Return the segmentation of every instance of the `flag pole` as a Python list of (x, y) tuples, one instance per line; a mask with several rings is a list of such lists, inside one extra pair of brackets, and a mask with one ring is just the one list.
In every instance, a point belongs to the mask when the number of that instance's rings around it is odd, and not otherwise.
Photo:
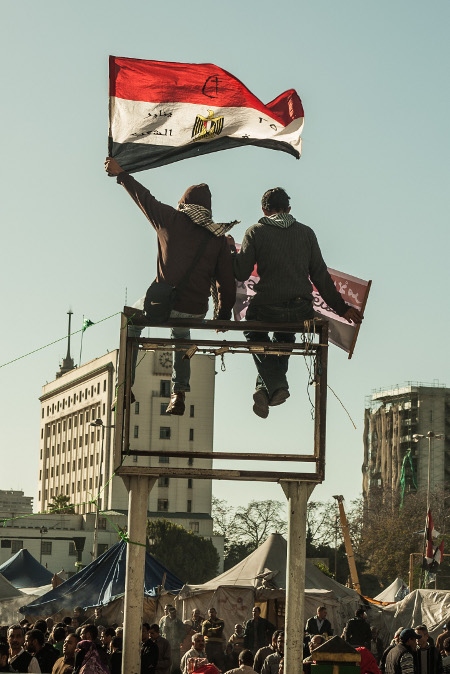
[[(80, 347), (79, 364), (79, 368), (81, 365), (82, 349), (83, 341), (84, 331), (82, 328), (81, 336)], [(82, 317), (82, 327), (83, 329), (84, 323), (84, 314)]]

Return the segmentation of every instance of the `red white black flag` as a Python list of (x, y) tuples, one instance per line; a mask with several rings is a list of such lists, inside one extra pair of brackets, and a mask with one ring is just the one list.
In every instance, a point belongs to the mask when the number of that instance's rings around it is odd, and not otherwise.
[(299, 159), (301, 150), (301, 134), (304, 118), (303, 106), (297, 93), (292, 88), (265, 105), (236, 78), (226, 71), (212, 64), (186, 64), (115, 57), (110, 56), (110, 108), (109, 155), (115, 158), (124, 169), (131, 173), (160, 166), (199, 155), (246, 145), (255, 145), (286, 152)]

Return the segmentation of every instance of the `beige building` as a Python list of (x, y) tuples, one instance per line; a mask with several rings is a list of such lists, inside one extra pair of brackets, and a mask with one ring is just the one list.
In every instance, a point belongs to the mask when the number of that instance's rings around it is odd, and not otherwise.
[(15, 490), (0, 490), (0, 512), (8, 513), (11, 515), (17, 513), (31, 513), (33, 510), (33, 497), (25, 497), (23, 491)]
[[(55, 496), (66, 495), (79, 515), (95, 512), (97, 497), (100, 510), (126, 512), (128, 505), (128, 495), (122, 479), (114, 476), (112, 461), (114, 414), (111, 410), (115, 392), (118, 354), (117, 349), (74, 369), (66, 369), (52, 382), (43, 386), (41, 398), (41, 413), (38, 506), (40, 511), (45, 512)], [(131, 415), (130, 449), (144, 451), (161, 451), (157, 457), (130, 456), (125, 459), (127, 465), (159, 465), (211, 467), (211, 459), (201, 459), (202, 452), (210, 451), (213, 445), (214, 388), (214, 359), (203, 355), (195, 355), (192, 360), (191, 393), (186, 396), (186, 412), (183, 418), (164, 414), (170, 395), (172, 353), (147, 351), (139, 354), (133, 391), (136, 398)], [(149, 517), (165, 517), (200, 535), (212, 537), (211, 498), (211, 480), (199, 480), (162, 477), (151, 492), (148, 507)], [(200, 456), (192, 459), (168, 457), (166, 451), (193, 450)]]
[(429, 449), (428, 440), (426, 436), (431, 431), (443, 437), (433, 437), (430, 455), (430, 486), (432, 490), (443, 488), (450, 483), (450, 389), (438, 384), (409, 383), (404, 385), (374, 392), (366, 405), (364, 438), (363, 493), (366, 504), (370, 501), (371, 494), (387, 493), (391, 494), (398, 493), (404, 483), (405, 491), (426, 491), (428, 486), (428, 471)]

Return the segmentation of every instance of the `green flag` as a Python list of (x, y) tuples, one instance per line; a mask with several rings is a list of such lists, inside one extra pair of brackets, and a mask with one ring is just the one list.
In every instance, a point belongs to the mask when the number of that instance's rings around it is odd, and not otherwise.
[(93, 323), (90, 319), (86, 319), (83, 321), (82, 330), (83, 334), (85, 330), (89, 327), (93, 325), (94, 325), (94, 321)]

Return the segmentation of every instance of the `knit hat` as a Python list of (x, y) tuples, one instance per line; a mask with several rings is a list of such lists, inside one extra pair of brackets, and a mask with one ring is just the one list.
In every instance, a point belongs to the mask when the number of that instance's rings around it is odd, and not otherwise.
[(179, 202), (181, 204), (193, 204), (201, 206), (211, 211), (211, 193), (208, 185), (204, 183), (201, 184), (189, 186), (181, 198)]

